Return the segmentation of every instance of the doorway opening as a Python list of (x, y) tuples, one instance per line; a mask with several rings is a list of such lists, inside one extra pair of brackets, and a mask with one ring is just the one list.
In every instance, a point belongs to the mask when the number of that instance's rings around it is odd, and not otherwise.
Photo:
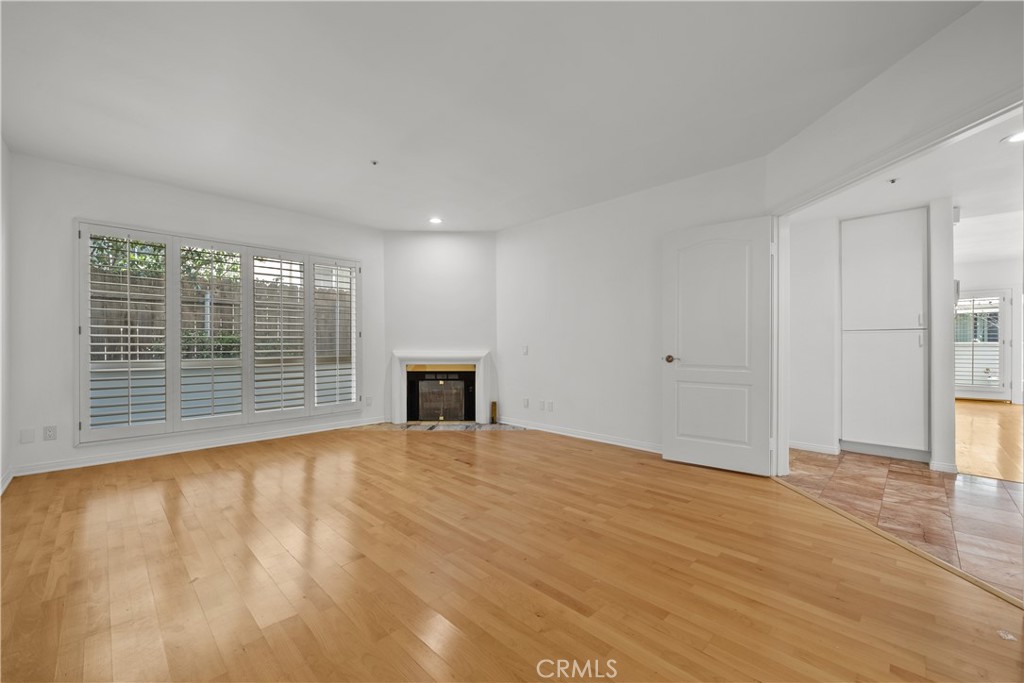
[[(956, 140), (894, 166), (783, 218), (788, 260), (788, 295), (783, 292), (784, 322), (788, 316), (787, 416), (790, 473), (783, 480), (1020, 600), (1024, 594), (1024, 487), (1017, 472), (1024, 466), (1021, 435), (1024, 333), (1019, 328), (1024, 262), (1024, 157), (1021, 146), (1003, 141), (1024, 128), (1020, 109), (983, 124)], [(926, 215), (925, 241), (907, 252), (912, 227), (901, 227), (899, 235), (879, 230), (867, 249), (852, 232), (862, 220), (877, 227), (881, 217), (923, 209)], [(889, 405), (894, 394), (914, 395), (923, 411), (899, 412)], [(897, 264), (924, 258), (925, 272), (908, 277)], [(927, 439), (909, 448), (897, 436), (923, 430)], [(967, 452), (986, 454), (988, 470), (966, 462)], [(917, 297), (923, 309), (919, 320), (909, 302)], [(851, 265), (850, 245), (866, 260)], [(852, 321), (849, 305), (870, 324)], [(858, 268), (868, 279), (843, 277)], [(898, 248), (906, 251), (900, 259), (887, 263)], [(1002, 230), (1012, 235), (998, 242), (992, 238)], [(906, 409), (906, 396), (896, 403)]]
[(1020, 284), (1024, 281), (1024, 223), (1019, 212), (1008, 211), (982, 216), (964, 217), (955, 224), (953, 246), (954, 268), (958, 294), (955, 315), (954, 347), (956, 414), (956, 465), (960, 473), (1020, 483), (1024, 481), (1022, 436), (1021, 389), (1024, 383), (1024, 335)]

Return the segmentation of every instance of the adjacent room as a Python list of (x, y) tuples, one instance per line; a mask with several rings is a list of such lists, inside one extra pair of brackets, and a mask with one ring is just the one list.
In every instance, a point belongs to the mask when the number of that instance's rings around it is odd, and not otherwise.
[[(1024, 596), (1024, 522), (1018, 502), (1022, 491), (1021, 403), (1022, 367), (1020, 292), (1024, 260), (1024, 158), (1014, 136), (1024, 125), (1019, 109), (905, 163), (898, 164), (789, 217), (791, 360), (790, 475), (783, 480), (1008, 595)], [(941, 333), (952, 334), (944, 354), (934, 342)], [(930, 410), (929, 402), (943, 400), (946, 410)], [(950, 214), (949, 226), (937, 222)], [(941, 204), (951, 200), (951, 213)]]
[(1024, 231), (1024, 4), (1013, 2), (1, 2), (0, 244), (0, 679), (14, 681), (682, 681), (1024, 681), (1024, 496), (1021, 418)]

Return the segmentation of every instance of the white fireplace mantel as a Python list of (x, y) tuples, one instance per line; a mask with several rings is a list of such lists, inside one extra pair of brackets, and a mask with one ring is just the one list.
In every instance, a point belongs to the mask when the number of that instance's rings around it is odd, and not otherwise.
[(397, 350), (392, 353), (392, 390), (391, 403), (392, 423), (399, 424), (407, 422), (407, 366), (421, 364), (473, 364), (475, 369), (475, 418), (477, 423), (485, 424), (490, 422), (491, 375), (489, 364), (490, 352), (485, 350), (451, 351)]

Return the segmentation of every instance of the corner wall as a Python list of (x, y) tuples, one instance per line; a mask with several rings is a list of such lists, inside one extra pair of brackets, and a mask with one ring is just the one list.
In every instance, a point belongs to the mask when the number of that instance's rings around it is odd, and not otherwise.
[[(361, 259), (363, 268), (363, 394), (381, 396), (385, 385), (383, 240), (379, 231), (178, 188), (131, 177), (14, 154), (9, 157), (15, 171), (10, 192), (18, 199), (11, 207), (5, 250), (18, 256), (7, 267), (7, 282), (34, 288), (30, 295), (8, 297), (7, 355), (13, 360), (3, 377), (8, 394), (6, 426), (8, 449), (3, 461), (14, 475), (119, 460), (361, 423), (384, 421), (380, 403), (358, 415), (325, 416), (146, 438), (73, 446), (77, 335), (74, 316), (76, 239), (73, 234), (73, 218), (86, 218), (169, 232)], [(43, 425), (57, 425), (57, 441), (41, 441)], [(35, 431), (33, 443), (19, 444), (22, 428)]]
[(763, 214), (764, 160), (756, 160), (502, 231), (497, 237), (497, 277), (499, 410), (502, 421), (658, 452), (661, 447), (661, 356), (673, 350), (661, 349), (661, 243), (665, 233), (682, 227), (730, 221)]
[[(386, 363), (394, 350), (443, 351), (468, 351), (485, 350), (494, 354), (497, 346), (495, 265), (496, 259), (496, 236), (490, 232), (389, 232), (384, 234), (385, 287), (386, 295)], [(391, 397), (389, 391), (384, 398), (385, 414), (391, 416)], [(388, 362), (387, 371), (392, 372)]]

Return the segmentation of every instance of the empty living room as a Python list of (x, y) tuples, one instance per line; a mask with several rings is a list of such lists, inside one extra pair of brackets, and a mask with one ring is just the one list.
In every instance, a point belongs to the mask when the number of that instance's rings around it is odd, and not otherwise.
[[(1024, 2), (850, 2), (343, 2), (21, 2), (0, 1), (0, 681), (588, 681), (1024, 681), (1024, 497), (1020, 386), (1024, 191)], [(960, 456), (968, 441), (1000, 462), (996, 480)], [(954, 246), (986, 254), (954, 269)], [(1009, 246), (984, 246), (996, 229)]]

